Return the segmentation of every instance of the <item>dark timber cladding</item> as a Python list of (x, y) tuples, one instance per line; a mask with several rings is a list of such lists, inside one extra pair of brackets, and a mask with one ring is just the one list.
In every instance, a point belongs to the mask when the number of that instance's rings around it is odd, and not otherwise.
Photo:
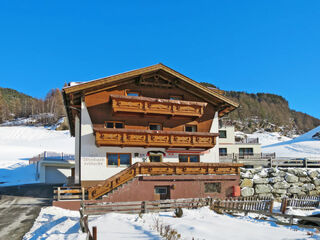
[[(185, 76), (162, 64), (155, 65), (87, 82), (72, 86), (65, 87), (63, 90), (63, 95), (69, 122), (71, 134), (74, 136), (75, 131), (74, 127), (75, 115), (79, 114), (78, 109), (80, 109), (82, 97), (85, 100), (90, 116), (95, 127), (102, 127), (106, 118), (106, 114), (113, 112), (111, 103), (111, 95), (115, 95), (114, 100), (119, 96), (125, 96), (127, 90), (139, 92), (143, 92), (142, 96), (150, 98), (161, 99), (168, 99), (172, 96), (176, 96), (183, 95), (185, 101), (209, 103), (206, 107), (195, 103), (190, 105), (178, 104), (168, 103), (168, 110), (172, 112), (169, 114), (162, 114), (165, 112), (164, 105), (159, 106), (160, 115), (155, 118), (149, 115), (142, 117), (136, 121), (144, 121), (145, 126), (149, 125), (150, 121), (154, 122), (154, 119), (158, 119), (164, 123), (170, 114), (171, 116), (169, 126), (164, 126), (163, 130), (178, 131), (182, 131), (185, 124), (197, 124), (200, 132), (208, 132), (211, 124), (214, 112), (218, 111), (220, 117), (238, 107), (238, 103), (232, 101), (218, 92), (207, 88)], [(121, 111), (111, 116), (116, 120), (120, 118), (127, 119), (130, 114), (136, 114), (137, 112), (131, 113), (128, 111)], [(133, 119), (127, 128), (141, 129), (140, 124), (136, 124)], [(140, 99), (145, 104), (154, 102), (156, 100), (148, 99)], [(196, 116), (188, 115), (187, 111), (191, 112), (192, 108), (196, 109)]]

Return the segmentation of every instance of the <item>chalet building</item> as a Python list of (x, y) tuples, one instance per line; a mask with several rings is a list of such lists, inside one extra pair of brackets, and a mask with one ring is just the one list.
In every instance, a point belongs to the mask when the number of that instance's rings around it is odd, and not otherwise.
[[(232, 194), (232, 186), (239, 185), (239, 164), (219, 164), (219, 147), (218, 138), (219, 118), (238, 107), (237, 103), (224, 96), (219, 92), (205, 87), (185, 76), (162, 64), (155, 65), (83, 83), (71, 83), (63, 89), (63, 96), (69, 122), (71, 135), (76, 137), (75, 150), (75, 184), (88, 189), (89, 199), (95, 199), (102, 196), (108, 200), (113, 201), (147, 200), (188, 197), (198, 197), (216, 194), (226, 196)], [(117, 191), (116, 188), (121, 185), (122, 189)]]
[(262, 158), (261, 151), (261, 145), (258, 138), (249, 138), (245, 135), (241, 136), (235, 136), (235, 129), (230, 120), (226, 119), (219, 119), (219, 153), (220, 159), (233, 159), (256, 158)]

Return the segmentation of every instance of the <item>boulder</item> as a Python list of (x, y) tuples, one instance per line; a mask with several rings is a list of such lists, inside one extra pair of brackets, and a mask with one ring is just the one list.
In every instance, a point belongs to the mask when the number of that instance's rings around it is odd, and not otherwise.
[(246, 197), (253, 196), (254, 194), (254, 189), (249, 187), (245, 187), (241, 189), (241, 196)]
[(301, 188), (301, 190), (305, 192), (310, 191), (315, 189), (315, 185), (310, 183), (308, 183), (304, 184)]
[(281, 181), (283, 182), (278, 182), (273, 185), (273, 188), (282, 189), (286, 189), (290, 187), (290, 185), (285, 181)]
[(272, 193), (281, 194), (286, 194), (287, 192), (287, 190), (285, 189), (274, 189), (273, 188)]
[(262, 193), (270, 193), (272, 190), (273, 189), (270, 185), (266, 184), (259, 184), (255, 186), (255, 192), (259, 194)]
[(264, 178), (268, 177), (268, 173), (267, 169), (261, 169), (261, 171), (256, 174), (260, 177), (263, 178)]
[(305, 183), (309, 183), (312, 182), (311, 178), (307, 177), (299, 177), (299, 182)]
[(275, 183), (283, 181), (283, 180), (284, 179), (279, 176), (275, 176), (277, 177), (273, 177), (269, 179), (269, 182), (274, 184)]
[(318, 178), (319, 172), (316, 170), (312, 170), (308, 171), (308, 173), (309, 177), (313, 179)]
[(301, 188), (294, 186), (292, 188), (291, 186), (288, 190), (289, 193), (294, 194), (298, 194), (302, 193)]
[(269, 183), (269, 179), (267, 178), (254, 178), (253, 181), (254, 184), (265, 184)]
[(273, 198), (273, 194), (271, 193), (262, 193), (257, 195), (261, 198), (267, 197), (270, 198)]
[(250, 188), (253, 187), (253, 181), (254, 180), (250, 179), (244, 178), (246, 179), (243, 179), (240, 186), (241, 188), (248, 187)]
[(313, 182), (315, 186), (320, 186), (320, 179), (316, 179), (318, 178), (314, 179), (313, 178)]
[(299, 181), (298, 177), (292, 174), (288, 173), (285, 175), (285, 180), (289, 183), (295, 183)]
[(315, 190), (311, 190), (313, 191), (309, 191), (308, 195), (313, 196), (318, 196), (319, 195), (319, 191)]
[(240, 173), (240, 176), (243, 180), (245, 178), (252, 179), (253, 178), (253, 174), (250, 172), (248, 171), (244, 173)]
[(290, 168), (289, 170), (288, 168), (288, 173), (290, 173), (299, 177), (307, 177), (308, 175), (307, 171), (303, 169), (299, 168)]

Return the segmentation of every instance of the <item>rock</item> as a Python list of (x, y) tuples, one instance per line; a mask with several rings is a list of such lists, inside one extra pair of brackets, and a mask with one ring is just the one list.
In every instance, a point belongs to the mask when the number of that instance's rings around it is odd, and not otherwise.
[(316, 170), (312, 170), (308, 171), (308, 173), (309, 177), (313, 179), (318, 178), (319, 172)]
[(243, 179), (241, 184), (240, 187), (242, 188), (247, 187), (252, 188), (253, 186), (253, 180), (251, 179), (244, 178), (246, 179)]
[(262, 193), (270, 193), (272, 190), (273, 189), (270, 185), (266, 184), (259, 184), (255, 186), (255, 192), (259, 194)]
[(305, 183), (309, 183), (312, 182), (311, 178), (307, 177), (299, 177), (299, 182)]
[(240, 173), (240, 176), (243, 180), (245, 178), (252, 179), (253, 178), (253, 174), (250, 172), (248, 171), (244, 173)]
[(305, 184), (301, 182), (296, 182), (298, 183), (291, 183), (290, 185), (291, 187), (294, 186), (301, 187)]
[(297, 180), (299, 180), (297, 176), (293, 175), (294, 174), (287, 173), (285, 176), (285, 180), (289, 183), (295, 183), (299, 181)]
[(285, 189), (274, 189), (273, 188), (272, 193), (281, 194), (286, 194), (287, 192), (287, 190)]
[(245, 187), (241, 189), (241, 196), (246, 197), (253, 196), (254, 194), (254, 189), (249, 187)]
[(278, 182), (273, 185), (273, 188), (284, 189), (286, 189), (290, 187), (290, 185), (285, 181), (281, 181), (283, 182)]
[(273, 177), (269, 179), (269, 182), (275, 184), (273, 183), (284, 181), (282, 180), (284, 179), (279, 176), (275, 177)]
[(295, 187), (290, 187), (288, 190), (289, 193), (294, 194), (298, 194), (302, 193), (301, 188), (294, 186)]
[(306, 170), (299, 168), (290, 168), (289, 170), (288, 168), (288, 173), (290, 173), (299, 177), (306, 177), (308, 176), (308, 172), (307, 174)]
[(271, 173), (278, 173), (279, 172), (278, 168), (274, 167), (272, 167), (268, 169), (268, 172)]
[(304, 184), (301, 188), (301, 190), (305, 192), (310, 191), (315, 189), (315, 185), (310, 183), (308, 183)]
[(246, 168), (240, 168), (240, 172), (244, 173), (248, 170)]
[(273, 198), (273, 194), (271, 193), (262, 193), (257, 195), (261, 198), (267, 197), (270, 198)]
[(269, 183), (269, 179), (267, 178), (254, 178), (253, 181), (254, 184), (265, 184)]
[(315, 186), (320, 186), (320, 179), (313, 179), (313, 182)]
[(265, 178), (268, 177), (268, 173), (267, 169), (262, 169), (261, 171), (257, 173), (259, 177), (260, 176), (261, 178)]
[(319, 195), (319, 191), (315, 190), (311, 190), (313, 191), (309, 191), (308, 195), (313, 196), (318, 196)]

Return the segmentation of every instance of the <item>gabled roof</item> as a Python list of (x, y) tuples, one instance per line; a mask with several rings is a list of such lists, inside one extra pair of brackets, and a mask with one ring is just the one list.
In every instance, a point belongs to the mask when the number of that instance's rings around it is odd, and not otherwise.
[(194, 94), (200, 96), (208, 102), (218, 106), (219, 111), (219, 115), (222, 116), (227, 113), (237, 108), (239, 104), (230, 99), (223, 95), (219, 91), (215, 91), (204, 86), (197, 82), (174, 70), (160, 63), (151, 66), (110, 76), (82, 83), (72, 84), (71, 86), (67, 86), (63, 88), (63, 93), (64, 101), (68, 116), (71, 134), (74, 135), (74, 118), (71, 109), (75, 109), (79, 107), (81, 96), (89, 94), (103, 90), (112, 88), (113, 86), (117, 86), (117, 84), (122, 83), (122, 84), (128, 81), (143, 75), (155, 72), (162, 71), (177, 79), (177, 85)]

